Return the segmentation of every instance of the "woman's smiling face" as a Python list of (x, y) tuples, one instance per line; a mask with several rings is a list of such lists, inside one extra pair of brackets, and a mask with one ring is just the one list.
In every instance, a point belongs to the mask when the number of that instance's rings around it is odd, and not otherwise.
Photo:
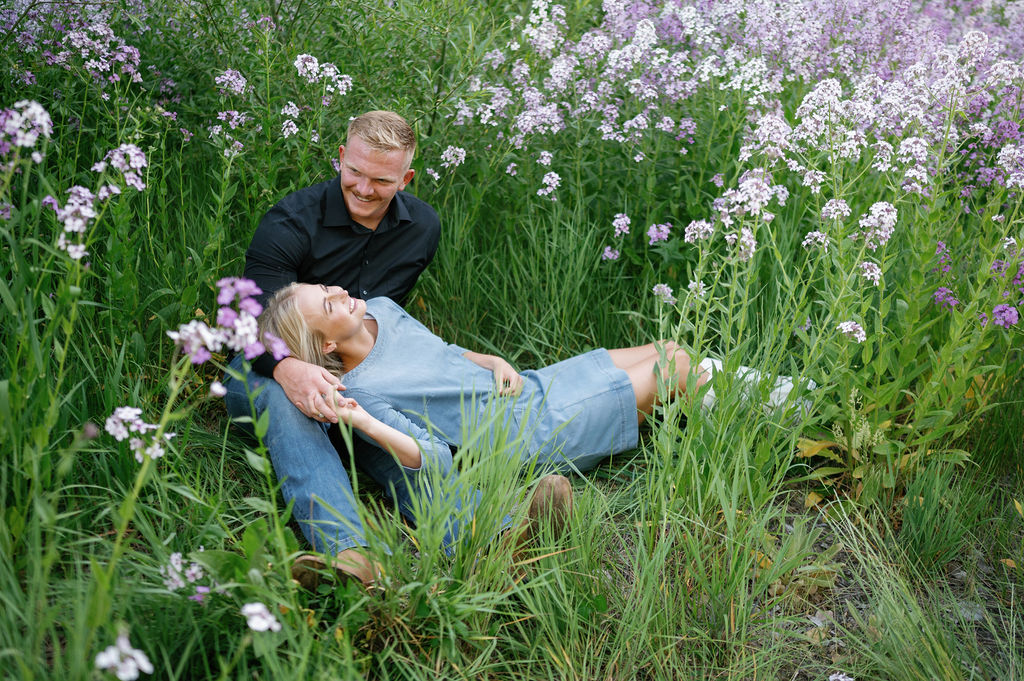
[[(346, 290), (338, 286), (302, 284), (296, 293), (296, 300), (298, 309), (309, 326), (323, 335), (325, 345), (331, 342), (338, 344), (362, 331), (363, 327), (363, 320), (366, 310), (365, 301), (350, 296)], [(334, 349), (325, 349), (328, 353)]]

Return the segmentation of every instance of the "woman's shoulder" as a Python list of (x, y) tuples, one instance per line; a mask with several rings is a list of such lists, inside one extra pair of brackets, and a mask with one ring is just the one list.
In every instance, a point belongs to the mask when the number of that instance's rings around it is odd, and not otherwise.
[(390, 298), (383, 296), (367, 299), (366, 304), (368, 310), (382, 310), (391, 312), (397, 314), (406, 314), (403, 308)]

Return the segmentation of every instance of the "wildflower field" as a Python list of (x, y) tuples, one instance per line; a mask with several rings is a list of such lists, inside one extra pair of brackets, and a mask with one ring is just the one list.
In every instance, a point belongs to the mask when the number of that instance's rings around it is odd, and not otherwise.
[[(390, 0), (81, 0), (7, 0), (0, 10), (0, 679), (895, 679), (1024, 679), (1024, 173), (1024, 4), (1015, 1), (749, 0)], [(545, 537), (524, 562), (481, 529), (448, 558), (439, 548), (443, 528), (433, 513), (411, 528), (373, 484), (359, 486), (372, 551), (384, 568), (379, 591), (348, 585), (305, 592), (289, 576), (290, 560), (305, 547), (260, 441), (231, 427), (217, 392), (231, 352), (257, 353), (252, 292), (241, 280), (246, 247), (262, 214), (290, 191), (334, 177), (348, 119), (370, 109), (393, 109), (410, 120), (420, 140), (409, 191), (433, 205), (443, 221), (439, 251), (406, 307), (447, 340), (533, 369), (597, 347), (624, 347), (663, 338), (723, 358), (713, 409), (672, 401), (642, 429), (640, 447), (573, 481), (577, 508), (565, 538)], [(529, 480), (517, 477), (518, 440), (478, 432), (457, 455), (461, 477), (485, 495), (476, 518), (482, 528), (522, 503)], [(761, 407), (775, 375), (792, 375), (806, 386), (780, 411)], [(751, 393), (732, 377), (740, 366), (757, 367), (768, 379)]]

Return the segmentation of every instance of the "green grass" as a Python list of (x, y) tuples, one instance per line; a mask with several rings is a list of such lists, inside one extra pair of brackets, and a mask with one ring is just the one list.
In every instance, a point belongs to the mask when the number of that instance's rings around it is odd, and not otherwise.
[[(736, 219), (756, 231), (760, 248), (749, 263), (737, 259), (722, 239), (687, 245), (681, 236), (690, 219), (712, 219), (711, 202), (751, 167), (738, 160), (751, 98), (712, 79), (686, 101), (663, 104), (660, 113), (696, 121), (698, 133), (684, 156), (672, 138), (647, 135), (627, 146), (599, 138), (597, 113), (514, 148), (510, 125), (454, 124), (458, 102), (483, 103), (473, 78), (501, 79), (505, 71), (484, 66), (484, 55), (517, 35), (507, 19), (530, 11), (523, 3), (413, 2), (305, 3), (275, 7), (276, 33), (245, 26), (268, 8), (242, 1), (178, 6), (152, 4), (145, 20), (115, 3), (109, 25), (142, 55), (143, 84), (94, 85), (76, 61), (71, 71), (48, 65), (3, 34), (1, 63), (12, 73), (32, 68), (36, 83), (4, 79), (2, 107), (30, 98), (44, 105), (55, 126), (41, 165), (19, 152), (15, 173), (0, 169), (0, 202), (12, 204), (12, 217), (0, 223), (0, 678), (99, 679), (94, 660), (122, 632), (153, 661), (155, 679), (826, 679), (841, 672), (857, 679), (1017, 679), (1023, 675), (1021, 592), (1024, 585), (1024, 390), (1020, 330), (978, 325), (977, 316), (1002, 300), (990, 272), (1006, 235), (1022, 240), (1020, 198), (994, 188), (959, 206), (960, 179), (944, 160), (926, 198), (901, 191), (894, 177), (871, 169), (871, 159), (840, 162), (825, 152), (801, 160), (829, 175), (820, 195), (780, 169), (774, 179), (792, 194), (770, 223)], [(482, 427), (459, 454), (459, 485), (484, 492), (472, 534), (452, 557), (439, 549), (452, 498), (425, 504), (413, 529), (376, 488), (362, 484), (363, 520), (385, 577), (381, 594), (346, 586), (305, 593), (288, 577), (289, 558), (305, 547), (258, 441), (240, 436), (208, 389), (224, 358), (193, 368), (165, 334), (193, 318), (213, 320), (217, 279), (241, 274), (248, 241), (262, 213), (288, 191), (328, 177), (348, 116), (376, 107), (397, 109), (414, 123), (421, 141), (412, 191), (436, 207), (444, 223), (440, 251), (413, 293), (408, 309), (448, 340), (531, 369), (598, 347), (622, 347), (664, 338), (766, 372), (814, 379), (808, 411), (767, 412), (728, 373), (716, 378), (714, 410), (669, 402), (644, 429), (639, 447), (574, 480), (576, 511), (565, 538), (544, 537), (519, 563), (495, 535), (505, 513), (520, 514), (536, 472), (518, 472), (520, 442)], [(147, 153), (146, 188), (112, 198), (82, 236), (90, 256), (77, 262), (56, 246), (61, 226), (41, 200), (49, 193), (63, 205), (72, 184), (97, 189), (101, 177), (89, 168), (108, 151), (130, 141)], [(892, 242), (877, 253), (838, 235), (828, 255), (802, 248), (805, 232), (819, 228), (825, 198), (845, 198), (853, 212), (843, 236), (876, 201), (891, 201), (901, 213)], [(122, 404), (141, 407), (144, 419), (176, 434), (165, 457), (139, 464), (128, 447), (102, 432), (105, 419)], [(353, 90), (324, 109), (322, 87), (297, 79), (291, 62), (302, 52), (333, 62), (353, 77)], [(961, 307), (949, 314), (933, 304), (937, 239), (951, 244)], [(162, 571), (175, 552), (203, 568), (204, 602), (166, 588)], [(230, 159), (206, 130), (227, 109), (245, 110), (253, 119), (234, 134), (246, 147)], [(280, 632), (252, 632), (239, 610), (253, 600), (267, 604), (283, 626)], [(551, 151), (563, 183), (554, 202), (535, 195), (547, 168), (534, 162), (541, 150)], [(569, 6), (567, 20), (574, 40), (600, 18), (599, 2)], [(222, 97), (213, 79), (229, 67), (243, 70), (253, 90)], [(290, 100), (311, 108), (299, 119), (302, 137), (282, 139), (280, 108)], [(813, 83), (796, 79), (779, 93), (779, 109), (791, 118)], [(429, 179), (448, 144), (467, 148), (467, 163)], [(855, 266), (869, 256), (883, 266), (883, 287), (865, 286)], [(854, 344), (835, 330), (846, 319), (862, 322), (868, 340)], [(650, 247), (646, 228), (671, 220), (674, 238)], [(621, 211), (632, 217), (631, 233), (615, 241), (610, 222)], [(661, 305), (650, 291), (658, 283), (671, 283), (679, 303)], [(551, 59), (523, 47), (534, 77), (547, 72)], [(634, 116), (642, 107), (620, 82), (623, 110)], [(691, 279), (708, 284), (704, 298), (686, 292)], [(175, 79), (175, 101), (157, 85), (164, 76)], [(618, 261), (600, 259), (607, 244), (622, 250)]]

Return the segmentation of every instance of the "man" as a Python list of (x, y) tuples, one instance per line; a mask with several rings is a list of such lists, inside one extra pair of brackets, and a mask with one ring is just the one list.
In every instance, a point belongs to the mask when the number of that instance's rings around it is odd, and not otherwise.
[[(411, 164), (416, 144), (414, 132), (404, 119), (391, 111), (371, 111), (351, 121), (345, 144), (339, 147), (340, 176), (287, 195), (262, 218), (246, 254), (245, 275), (262, 289), (261, 305), (278, 289), (294, 281), (341, 286), (362, 299), (385, 295), (403, 304), (420, 275), (434, 257), (441, 232), (437, 213), (426, 203), (403, 191), (414, 176)], [(254, 360), (248, 388), (240, 381), (228, 380), (227, 408), (232, 418), (270, 411), (269, 428), (264, 439), (286, 500), (294, 500), (293, 514), (315, 550), (338, 556), (334, 568), (369, 583), (374, 576), (371, 564), (356, 548), (366, 543), (358, 517), (350, 512), (339, 518), (336, 509), (353, 509), (351, 483), (326, 426), (339, 420), (328, 403), (341, 386), (339, 379), (320, 367), (289, 357), (277, 363), (268, 353)], [(375, 478), (381, 467), (396, 465), (389, 455), (360, 441), (355, 450), (356, 461)], [(305, 584), (323, 563), (313, 556), (302, 556), (292, 571)], [(242, 370), (242, 356), (231, 361), (232, 369)], [(250, 407), (249, 394), (263, 387)]]

